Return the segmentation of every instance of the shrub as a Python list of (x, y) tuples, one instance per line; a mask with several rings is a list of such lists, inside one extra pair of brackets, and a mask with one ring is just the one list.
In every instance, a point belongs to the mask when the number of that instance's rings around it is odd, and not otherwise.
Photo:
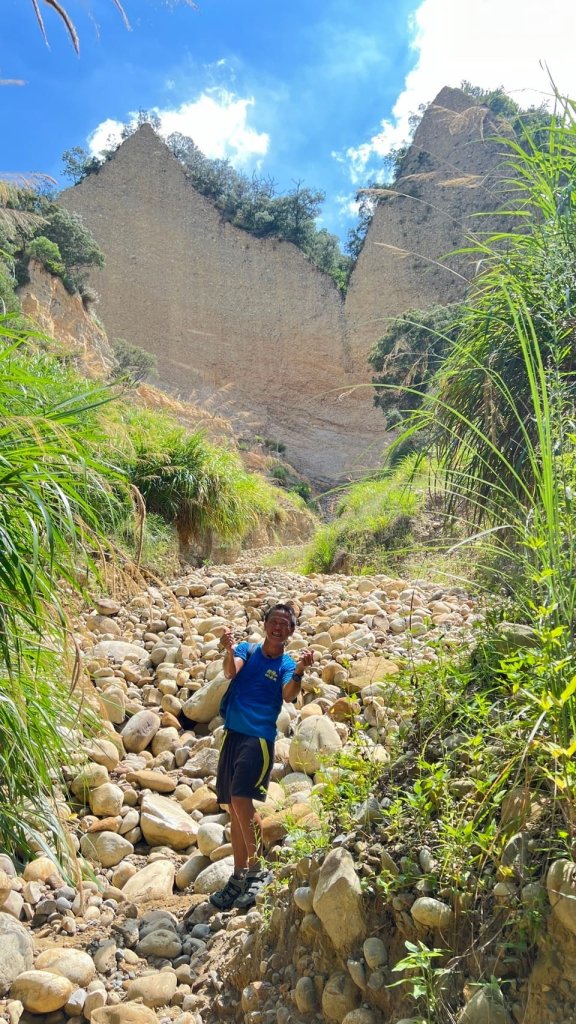
[(26, 255), (30, 258), (37, 260), (52, 274), (56, 276), (62, 276), (65, 272), (65, 268), (58, 245), (43, 235), (39, 235), (30, 241), (26, 248)]
[(157, 369), (157, 359), (155, 355), (138, 346), (121, 339), (116, 339), (111, 343), (117, 364), (112, 373), (112, 379), (123, 377), (127, 378), (135, 384), (142, 382), (154, 375)]

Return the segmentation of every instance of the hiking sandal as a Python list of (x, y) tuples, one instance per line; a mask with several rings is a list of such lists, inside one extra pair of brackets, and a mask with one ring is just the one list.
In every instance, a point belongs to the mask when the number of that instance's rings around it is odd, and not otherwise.
[(266, 870), (256, 872), (247, 874), (243, 879), (244, 885), (243, 893), (239, 895), (233, 906), (238, 909), (248, 909), (255, 904), (257, 896), (264, 887), (272, 881), (273, 876), (271, 872)]
[(230, 909), (236, 904), (236, 900), (245, 892), (245, 878), (238, 878), (233, 875), (231, 875), (226, 884), (222, 889), (210, 894), (209, 898), (209, 902), (214, 906), (220, 910), (226, 910)]

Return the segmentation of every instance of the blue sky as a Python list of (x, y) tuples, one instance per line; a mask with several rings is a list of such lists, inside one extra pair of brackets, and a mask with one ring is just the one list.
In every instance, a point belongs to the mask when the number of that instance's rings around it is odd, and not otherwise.
[(406, 138), (408, 114), (433, 98), (442, 85), (459, 85), (463, 78), (486, 87), (505, 86), (521, 103), (540, 102), (550, 85), (540, 62), (546, 62), (560, 89), (576, 94), (574, 51), (576, 23), (573, 0), (435, 0), (198, 0), (195, 10), (183, 0), (124, 0), (131, 28), (128, 32), (111, 0), (61, 0), (78, 28), (82, 50), (77, 57), (57, 16), (43, 5), (50, 48), (45, 46), (34, 17), (31, 0), (2, 0), (2, 30), (0, 38), (0, 79), (21, 79), (25, 84), (0, 86), (0, 173), (42, 171), (61, 183), (61, 153), (76, 144), (95, 150), (140, 108), (157, 110), (165, 131), (179, 130), (192, 136), (208, 156), (228, 156), (239, 169), (271, 176), (283, 192), (297, 180), (327, 193), (321, 224), (344, 237), (354, 220), (354, 192), (382, 169), (384, 155)]

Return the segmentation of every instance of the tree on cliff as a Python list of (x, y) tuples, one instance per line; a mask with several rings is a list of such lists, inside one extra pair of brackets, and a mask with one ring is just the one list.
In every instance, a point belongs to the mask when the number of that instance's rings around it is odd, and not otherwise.
[(27, 267), (30, 258), (39, 259), (50, 271), (60, 276), (69, 293), (83, 292), (89, 266), (104, 266), (103, 254), (77, 214), (73, 214), (56, 205), (50, 198), (32, 190), (3, 183), (0, 193), (0, 267), (6, 268), (17, 283), (23, 283), (27, 278)]
[(371, 365), (378, 375), (372, 378), (375, 388), (374, 404), (383, 410), (387, 418), (387, 426), (392, 427), (402, 415), (411, 412), (419, 407), (434, 375), (439, 369), (458, 336), (463, 306), (455, 303), (448, 305), (437, 305), (425, 310), (411, 310), (391, 320), (385, 333), (375, 345), (368, 358)]
[[(228, 159), (211, 159), (205, 156), (191, 138), (174, 132), (165, 140), (168, 147), (184, 167), (186, 176), (194, 188), (213, 202), (225, 220), (258, 237), (275, 237), (291, 242), (300, 248), (316, 266), (331, 276), (340, 288), (345, 288), (353, 260), (341, 252), (339, 239), (325, 229), (317, 229), (316, 222), (326, 195), (323, 191), (309, 188), (299, 181), (286, 193), (278, 194), (272, 178), (255, 175), (249, 176), (236, 170)], [(78, 146), (63, 153), (64, 174), (76, 184), (92, 173), (97, 173), (118, 147), (112, 144), (100, 157), (95, 157)], [(158, 133), (160, 124), (157, 114), (141, 110), (132, 122), (122, 130), (122, 140), (126, 139), (145, 123), (149, 123)]]

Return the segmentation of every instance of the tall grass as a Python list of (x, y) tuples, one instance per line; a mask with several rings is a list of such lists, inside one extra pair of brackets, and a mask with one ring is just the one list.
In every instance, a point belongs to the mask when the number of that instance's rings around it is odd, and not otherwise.
[(90, 553), (100, 541), (99, 510), (113, 501), (111, 486), (117, 475), (95, 455), (98, 437), (94, 413), (111, 396), (101, 389), (66, 386), (65, 371), (30, 346), (31, 336), (11, 328), (8, 317), (0, 317), (0, 847), (10, 852), (25, 851), (47, 831), (55, 841), (63, 838), (53, 797), (62, 765), (69, 755), (67, 733), (81, 719), (80, 700), (73, 694), (74, 658), (67, 658), (68, 638), (67, 612), (61, 596), (65, 587), (78, 590), (78, 570), (90, 565)]
[(363, 481), (346, 489), (336, 506), (334, 519), (319, 529), (306, 554), (304, 572), (329, 572), (337, 567), (339, 559), (344, 559), (345, 571), (371, 568), (375, 571), (385, 571), (393, 566), (396, 558), (410, 546), (413, 517), (424, 508), (429, 480), (428, 468), (417, 464), (416, 456), (408, 456), (391, 471), (380, 477)]
[(210, 442), (203, 431), (188, 431), (169, 415), (124, 404), (120, 410), (121, 428), (117, 443), (117, 459), (130, 481), (143, 496), (147, 511), (155, 514), (176, 528), (182, 555), (189, 554), (192, 548), (209, 555), (212, 542), (240, 540), (254, 528), (261, 519), (278, 520), (283, 516), (277, 490), (261, 478), (247, 472), (236, 452)]
[(526, 742), (522, 758), (530, 757), (533, 770), (545, 775), (555, 786), (573, 793), (575, 780), (576, 726), (574, 643), (576, 584), (574, 541), (576, 485), (575, 371), (576, 231), (576, 107), (571, 101), (561, 101), (546, 133), (546, 146), (528, 134), (521, 144), (508, 140), (507, 214), (516, 219), (517, 229), (495, 232), (466, 250), (478, 259), (479, 273), (471, 287), (458, 338), (423, 403), (408, 425), (407, 434), (418, 431), (429, 438), (428, 449), (446, 475), (449, 510), (465, 509), (468, 520), (474, 523), (500, 573), (492, 578), (500, 597), (503, 567), (511, 606), (507, 613), (535, 627), (532, 648), (502, 659), (493, 647), (493, 667), (510, 691), (512, 709), (522, 727)]

